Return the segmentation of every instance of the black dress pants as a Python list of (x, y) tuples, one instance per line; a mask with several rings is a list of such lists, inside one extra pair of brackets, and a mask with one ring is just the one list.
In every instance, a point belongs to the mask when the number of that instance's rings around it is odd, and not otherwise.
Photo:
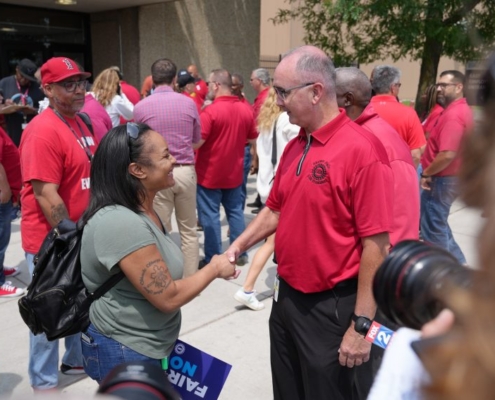
[[(362, 367), (348, 368), (340, 365), (338, 352), (343, 336), (349, 327), (356, 300), (357, 280), (346, 281), (331, 290), (317, 293), (305, 294), (296, 290), (280, 279), (278, 301), (273, 303), (269, 322), (271, 351), (271, 364), (274, 395), (274, 400), (342, 400), (361, 399), (365, 400), (372, 382), (372, 377), (364, 380), (362, 385), (355, 385), (356, 372)], [(367, 378), (371, 365), (361, 374)]]

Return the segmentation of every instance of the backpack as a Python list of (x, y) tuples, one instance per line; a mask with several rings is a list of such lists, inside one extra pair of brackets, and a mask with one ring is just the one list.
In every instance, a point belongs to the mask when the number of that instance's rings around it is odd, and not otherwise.
[(80, 257), (83, 227), (68, 219), (64, 219), (48, 233), (34, 259), (35, 266), (31, 282), (27, 288), (28, 293), (18, 301), (20, 315), (33, 334), (45, 333), (48, 340), (52, 341), (61, 338), (86, 330), (90, 323), (89, 318), (89, 309), (92, 302), (103, 295), (124, 277), (123, 271), (113, 275), (93, 293), (89, 293), (82, 281)]

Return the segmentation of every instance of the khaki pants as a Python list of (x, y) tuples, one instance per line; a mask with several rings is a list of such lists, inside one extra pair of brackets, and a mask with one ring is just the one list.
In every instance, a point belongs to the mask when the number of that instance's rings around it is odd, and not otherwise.
[(184, 277), (190, 276), (198, 270), (199, 254), (199, 248), (198, 237), (196, 229), (197, 224), (196, 211), (196, 201), (197, 179), (194, 165), (175, 166), (173, 173), (175, 181), (175, 185), (171, 188), (165, 189), (157, 193), (154, 200), (154, 208), (157, 213), (164, 224), (168, 232), (172, 230), (171, 221), (172, 213), (175, 207), (176, 219), (181, 239), (181, 248), (184, 258)]

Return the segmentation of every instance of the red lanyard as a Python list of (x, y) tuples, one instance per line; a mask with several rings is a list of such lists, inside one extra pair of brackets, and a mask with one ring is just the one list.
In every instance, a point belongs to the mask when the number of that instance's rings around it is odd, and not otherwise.
[(18, 89), (20, 94), (21, 94), (21, 101), (22, 105), (26, 105), (26, 100), (28, 96), (29, 88), (30, 87), (27, 87), (25, 93), (22, 93), (20, 84), (19, 83), (17, 80), (18, 79), (15, 79), (16, 83)]

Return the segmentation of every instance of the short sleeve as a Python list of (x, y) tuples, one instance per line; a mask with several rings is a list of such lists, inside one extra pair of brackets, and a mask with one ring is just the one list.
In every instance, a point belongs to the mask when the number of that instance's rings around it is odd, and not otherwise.
[[(33, 180), (38, 180), (43, 182), (61, 184), (64, 165), (65, 155), (60, 153), (60, 145), (32, 131), (28, 133), (26, 132), (27, 137), (21, 148), (21, 166), (23, 181), (26, 182)], [(38, 168), (41, 164), (44, 168)], [(44, 135), (52, 137), (54, 135)]]
[(446, 151), (452, 151), (457, 152), (460, 147), (461, 141), (465, 132), (465, 127), (459, 120), (454, 118), (447, 121), (443, 127), (440, 135), (438, 140), (439, 152)]
[(154, 244), (156, 244), (156, 239), (151, 229), (141, 217), (131, 211), (116, 208), (106, 212), (102, 216), (94, 230), (93, 243), (96, 257), (100, 263), (106, 266), (109, 270), (121, 260), (128, 255), (143, 247)]

